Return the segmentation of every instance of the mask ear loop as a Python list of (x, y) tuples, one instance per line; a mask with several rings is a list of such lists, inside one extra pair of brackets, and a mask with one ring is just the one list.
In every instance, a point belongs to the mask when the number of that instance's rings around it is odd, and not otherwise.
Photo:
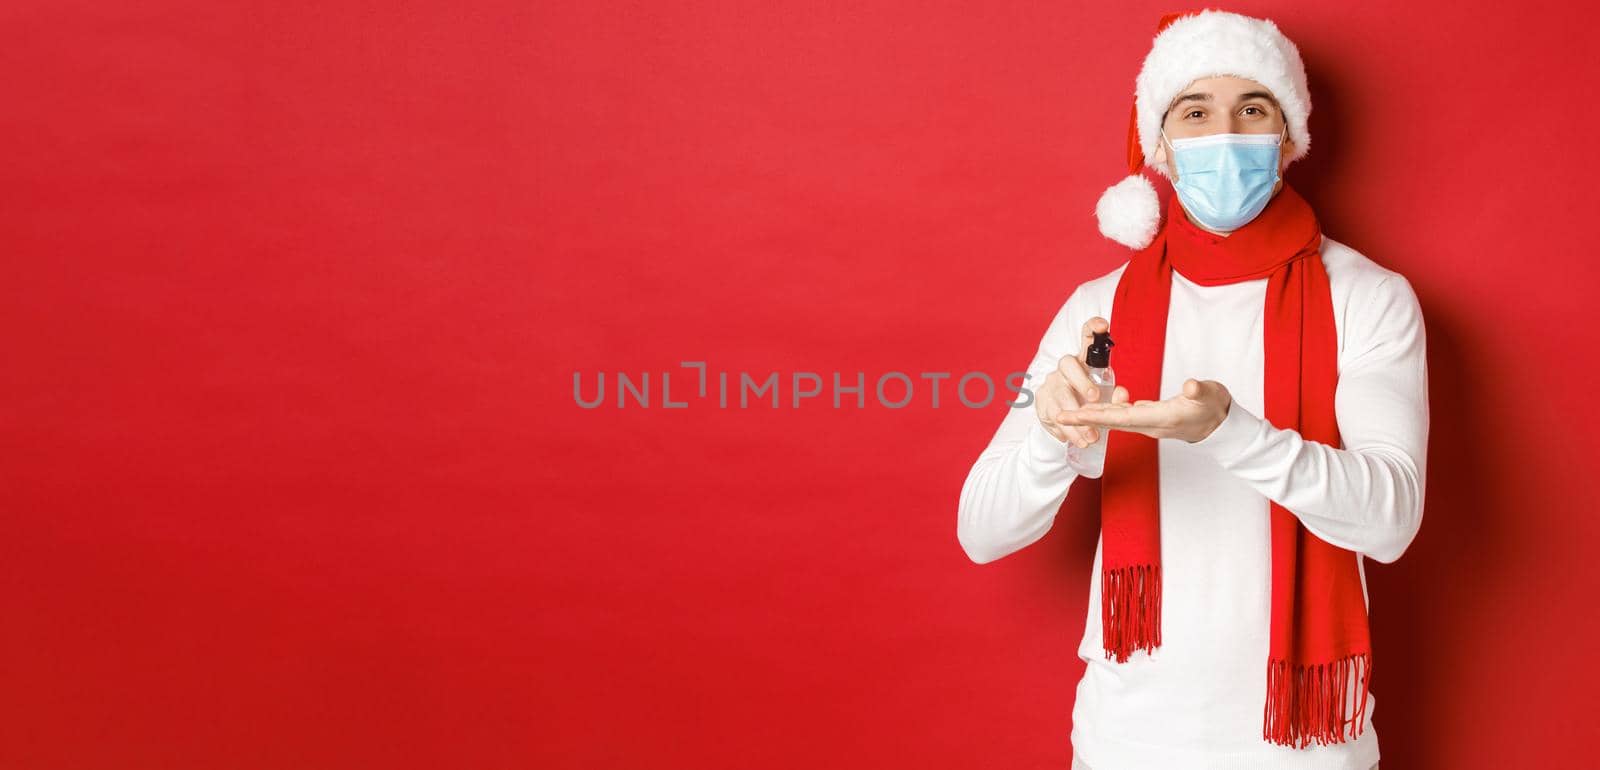
[[(1283, 173), (1284, 169), (1276, 162), (1274, 165), (1275, 175), (1279, 180), (1284, 180)], [(1282, 136), (1278, 142), (1280, 149), (1283, 143), (1283, 142), (1288, 140), (1288, 129), (1287, 120), (1285, 123)], [(1281, 156), (1281, 149), (1280, 151), (1280, 158)]]
[[(1164, 125), (1160, 130), (1159, 135), (1162, 141), (1166, 143), (1167, 150), (1165, 164), (1169, 170), (1176, 168), (1175, 148), (1169, 138), (1165, 136)], [(1170, 180), (1172, 175), (1164, 173), (1163, 176), (1167, 176)]]

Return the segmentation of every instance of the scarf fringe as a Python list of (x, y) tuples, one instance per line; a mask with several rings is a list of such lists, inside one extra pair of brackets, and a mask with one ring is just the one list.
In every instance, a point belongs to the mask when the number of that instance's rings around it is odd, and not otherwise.
[[(1264, 738), (1270, 742), (1304, 749), (1313, 740), (1322, 745), (1345, 742), (1344, 727), (1350, 725), (1349, 739), (1357, 738), (1362, 731), (1367, 707), (1371, 668), (1371, 653), (1356, 653), (1329, 663), (1309, 665), (1293, 665), (1287, 660), (1273, 659), (1268, 662), (1268, 692), (1264, 715)], [(1353, 718), (1346, 717), (1349, 698), (1348, 687), (1352, 676), (1359, 677), (1359, 698)]]
[(1151, 652), (1161, 643), (1161, 566), (1157, 564), (1144, 564), (1102, 571), (1102, 616), (1103, 642), (1108, 659), (1114, 657), (1119, 662), (1126, 662), (1134, 650), (1141, 649)]

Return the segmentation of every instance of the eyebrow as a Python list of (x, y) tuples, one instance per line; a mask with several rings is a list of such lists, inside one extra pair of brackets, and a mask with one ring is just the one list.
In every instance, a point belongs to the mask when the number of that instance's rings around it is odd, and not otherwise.
[[(1169, 106), (1168, 111), (1186, 101), (1211, 102), (1215, 99), (1213, 94), (1204, 92), (1192, 92), (1180, 96)], [(1269, 91), (1255, 90), (1240, 94), (1239, 100), (1244, 101), (1254, 98), (1260, 98), (1270, 102), (1275, 109), (1281, 109), (1276, 100)]]

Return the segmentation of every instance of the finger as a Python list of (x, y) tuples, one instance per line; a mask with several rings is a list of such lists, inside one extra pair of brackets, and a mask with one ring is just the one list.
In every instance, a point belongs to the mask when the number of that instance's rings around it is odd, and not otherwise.
[(1096, 426), (1108, 424), (1103, 420), (1103, 415), (1110, 413), (1127, 409), (1129, 405), (1095, 404), (1088, 404), (1076, 409), (1064, 410), (1057, 414), (1055, 418), (1058, 424), (1077, 426)]
[(1055, 418), (1062, 410), (1047, 405), (1040, 415), (1040, 423), (1050, 435), (1060, 442), (1069, 443), (1073, 440), (1067, 431), (1068, 427), (1058, 423)]
[(1090, 425), (1063, 425), (1063, 428), (1074, 432), (1081, 447), (1085, 447), (1095, 442), (1098, 438), (1098, 432), (1096, 428)]
[(1065, 424), (1059, 421), (1056, 417), (1052, 417), (1050, 424), (1058, 433), (1062, 441), (1072, 444), (1081, 448), (1089, 443), (1083, 434), (1081, 426)]
[(1059, 415), (1057, 421), (1062, 424), (1073, 425), (1081, 425), (1086, 424), (1122, 428), (1158, 428), (1165, 424), (1166, 409), (1159, 402), (1148, 404), (1088, 405)]
[(1054, 399), (1047, 390), (1041, 390), (1038, 395), (1040, 400), (1036, 403), (1036, 418), (1044, 429), (1053, 437), (1060, 441), (1065, 441), (1065, 435), (1061, 428), (1055, 421), (1055, 417), (1059, 412)]
[(1122, 403), (1128, 403), (1131, 397), (1129, 391), (1124, 386), (1116, 386), (1113, 393), (1112, 404)]
[[(1096, 403), (1084, 404), (1075, 408), (1062, 411), (1083, 414), (1098, 414), (1102, 412), (1121, 411), (1135, 407), (1137, 404), (1123, 402), (1121, 403)], [(1155, 402), (1143, 402), (1146, 403), (1157, 403)]]
[[(1191, 380), (1185, 382), (1184, 396), (1192, 401), (1210, 402), (1219, 404), (1231, 402), (1231, 395), (1225, 386), (1217, 380)], [(1190, 382), (1195, 383), (1191, 387)]]
[(1073, 438), (1074, 443), (1080, 448), (1085, 448), (1094, 442), (1086, 435), (1084, 426), (1064, 426), (1066, 430), (1072, 431)]
[[(1070, 389), (1061, 389), (1056, 396), (1054, 414), (1058, 415), (1071, 410), (1077, 408), (1079, 401)], [(1068, 437), (1068, 440), (1081, 448), (1086, 446), (1094, 441), (1094, 437), (1087, 435), (1082, 426), (1059, 425)]]
[(1042, 421), (1041, 423), (1046, 431), (1059, 442), (1068, 443), (1070, 440), (1065, 431), (1065, 426), (1061, 426), (1051, 423)]
[(1057, 371), (1067, 382), (1075, 397), (1073, 405), (1098, 400), (1099, 396), (1099, 387), (1089, 378), (1085, 364), (1078, 358), (1065, 357), (1059, 362)]
[(1062, 443), (1078, 443), (1078, 438), (1070, 427), (1059, 424), (1055, 418), (1060, 413), (1075, 406), (1069, 387), (1058, 381), (1053, 376), (1047, 380), (1047, 386), (1039, 392), (1038, 411), (1038, 419), (1049, 434)]

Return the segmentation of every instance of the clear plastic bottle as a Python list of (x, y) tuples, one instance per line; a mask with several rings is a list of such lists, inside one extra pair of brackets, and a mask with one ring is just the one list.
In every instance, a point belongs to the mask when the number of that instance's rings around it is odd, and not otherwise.
[[(1090, 380), (1098, 386), (1100, 391), (1097, 403), (1111, 403), (1115, 387), (1114, 373), (1110, 366), (1110, 347), (1114, 345), (1108, 332), (1095, 332), (1093, 341), (1087, 351), (1085, 360)], [(1075, 444), (1068, 443), (1067, 454), (1069, 465), (1081, 476), (1089, 478), (1099, 478), (1103, 472), (1109, 428), (1095, 427), (1099, 434), (1095, 442), (1081, 449)]]

